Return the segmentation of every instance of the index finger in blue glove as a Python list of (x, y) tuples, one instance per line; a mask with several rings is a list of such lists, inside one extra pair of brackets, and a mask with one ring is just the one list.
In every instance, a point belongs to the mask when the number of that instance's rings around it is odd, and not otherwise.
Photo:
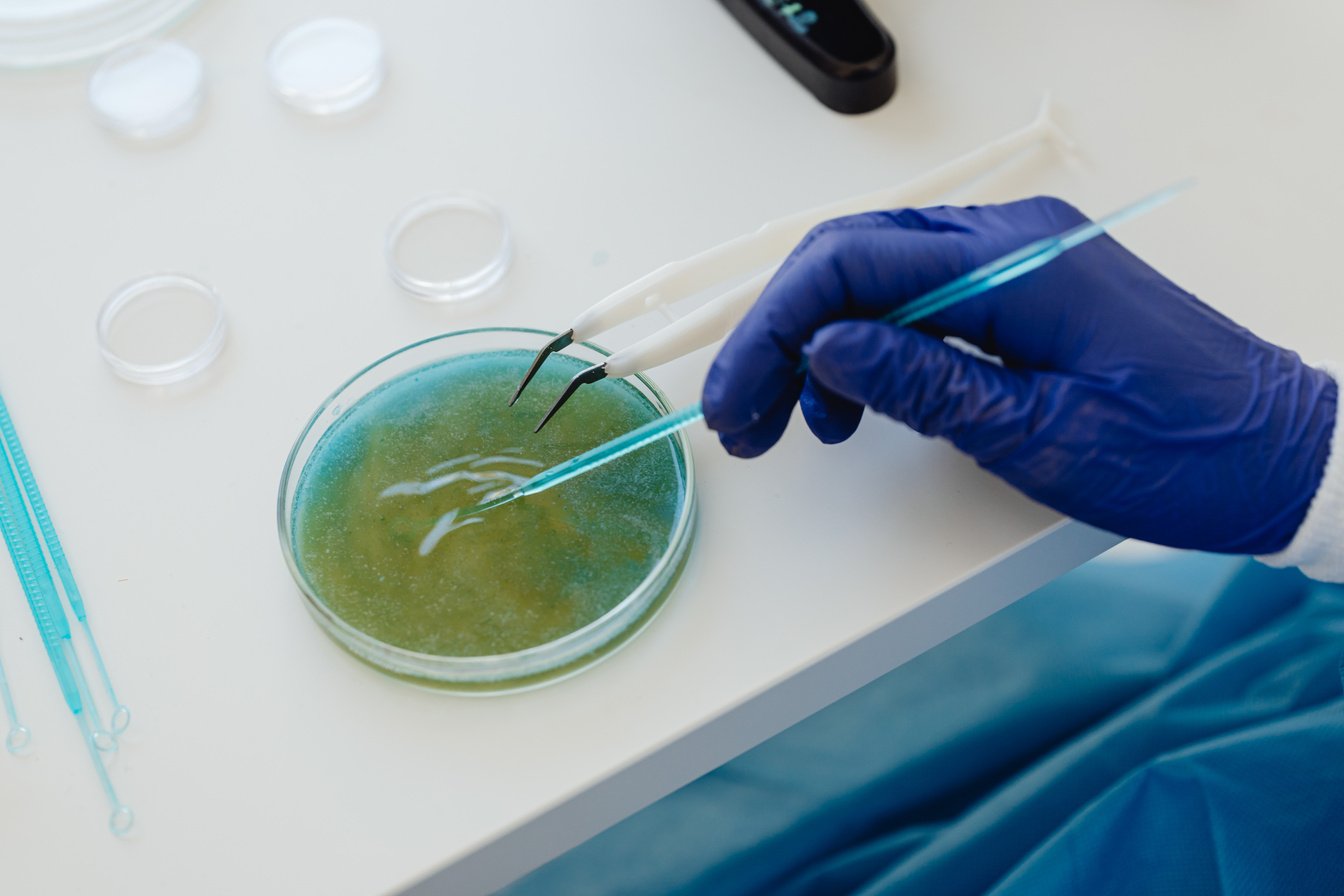
[(925, 436), (944, 437), (985, 464), (1013, 451), (1033, 434), (1040, 423), (1041, 405), (1047, 403), (1048, 378), (1038, 374), (1006, 369), (971, 355), (917, 331), (881, 321), (841, 321), (822, 327), (808, 344), (809, 376), (837, 394), (901, 421)]
[(757, 457), (778, 441), (787, 426), (794, 405), (798, 400), (803, 384), (801, 376), (784, 382), (781, 392), (776, 395), (773, 403), (765, 410), (754, 415), (749, 425), (734, 432), (718, 431), (720, 444), (732, 455), (743, 458)]
[[(814, 229), (786, 260), (759, 299), (730, 336), (711, 367), (702, 397), (707, 421), (733, 453), (746, 457), (762, 453), (778, 440), (803, 384), (799, 366), (804, 345), (820, 325), (848, 317), (872, 317), (955, 277), (966, 268), (966, 256), (958, 241), (945, 239), (939, 231), (955, 229), (914, 209), (895, 212), (877, 212), (833, 220)], [(893, 230), (905, 238), (892, 239)]]

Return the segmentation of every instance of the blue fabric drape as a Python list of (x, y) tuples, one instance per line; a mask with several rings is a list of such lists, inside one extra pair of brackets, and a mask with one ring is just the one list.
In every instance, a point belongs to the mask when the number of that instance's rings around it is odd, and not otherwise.
[(563, 894), (959, 894), (1344, 894), (1344, 589), (1232, 558), (1190, 554), (1145, 564), (1093, 563), (1053, 583), (618, 825), (505, 890), (512, 896)]

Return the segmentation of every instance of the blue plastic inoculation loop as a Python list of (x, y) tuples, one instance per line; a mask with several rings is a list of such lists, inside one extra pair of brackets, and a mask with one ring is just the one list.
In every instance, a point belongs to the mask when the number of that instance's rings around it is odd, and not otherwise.
[[(105, 795), (114, 811), (110, 824), (115, 834), (129, 830), (132, 816), (116, 795), (101, 754), (116, 747), (116, 739), (99, 723), (88, 684), (71, 639), (71, 631), (55, 578), (47, 564), (48, 555), (67, 584), (66, 598), (90, 640), (90, 648), (97, 654), (84, 618), (84, 609), (45, 507), (2, 399), (0, 403), (0, 528), (53, 671), (67, 705), (74, 716)], [(12, 749), (18, 727), (12, 711), (12, 701), (7, 701), (11, 732), (6, 745)], [(119, 706), (102, 669), (112, 703)], [(47, 556), (37, 534), (40, 527), (46, 542)], [(17, 734), (18, 742), (25, 739), (23, 734)]]
[(113, 834), (119, 837), (125, 837), (130, 833), (134, 825), (134, 814), (128, 806), (120, 805), (113, 810), (109, 820), (109, 828)]
[(12, 754), (16, 754), (26, 747), (31, 737), (31, 732), (19, 722), (17, 711), (4, 669), (0, 662), (0, 700), (2, 698), (9, 729), (5, 742), (6, 749)]
[(23, 751), (27, 747), (31, 740), (31, 731), (25, 726), (19, 725), (10, 729), (6, 737), (5, 742), (6, 750), (12, 754), (17, 754)]
[(111, 704), (116, 708), (112, 730), (119, 734), (129, 723), (129, 709), (123, 713), (125, 721), (119, 729), (115, 718), (125, 707), (118, 699), (100, 650), (87, 618), (87, 609), (60, 541), (3, 397), (0, 395), (0, 433), (16, 474), (22, 485), (30, 509), (39, 529), (72, 613), (79, 622), (104, 689)]

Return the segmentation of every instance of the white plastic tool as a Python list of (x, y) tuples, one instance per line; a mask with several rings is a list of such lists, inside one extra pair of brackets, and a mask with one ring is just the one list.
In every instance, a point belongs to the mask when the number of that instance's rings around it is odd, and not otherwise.
[(578, 373), (536, 428), (540, 429), (579, 386), (610, 376), (622, 377), (663, 364), (715, 342), (730, 332), (762, 292), (780, 263), (811, 228), (829, 219), (876, 209), (927, 205), (968, 182), (983, 175), (1028, 148), (1047, 141), (1068, 149), (1073, 144), (1051, 119), (1048, 95), (1034, 120), (1026, 126), (983, 145), (898, 186), (809, 209), (764, 224), (756, 230), (679, 261), (669, 263), (613, 293), (578, 315), (568, 329), (540, 351), (512, 399), (516, 400), (548, 355), (575, 342), (582, 342), (656, 308), (673, 303), (722, 282), (765, 266), (764, 270), (647, 337), (610, 355), (604, 364)]

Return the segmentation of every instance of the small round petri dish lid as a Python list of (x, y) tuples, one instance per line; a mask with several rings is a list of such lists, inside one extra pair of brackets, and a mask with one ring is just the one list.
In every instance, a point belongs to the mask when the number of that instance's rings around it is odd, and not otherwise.
[(148, 385), (162, 385), (181, 381), (202, 371), (218, 357), (224, 345), (226, 328), (223, 305), (218, 293), (205, 283), (179, 273), (160, 273), (138, 279), (118, 289), (105, 302), (97, 319), (97, 338), (101, 355), (118, 375), (131, 382)]
[(401, 211), (390, 225), (385, 244), (385, 255), (391, 277), (404, 290), (416, 297), (430, 302), (449, 303), (473, 298), (482, 294), (498, 283), (508, 271), (512, 255), (512, 241), (508, 223), (499, 208), (485, 199), (468, 194), (436, 193), (420, 198)]
[(204, 97), (204, 65), (196, 53), (178, 42), (150, 40), (132, 44), (108, 56), (95, 70), (89, 81), (88, 100), (98, 121), (117, 134), (136, 140), (158, 140), (182, 131), (196, 120)]
[(385, 61), (382, 41), (377, 31), (362, 23), (342, 18), (320, 18), (299, 24), (282, 34), (271, 47), (267, 60), (268, 77), (273, 91), (282, 101), (307, 114), (321, 116), (338, 114), (353, 110), (371, 100), (380, 90), (385, 76)]

